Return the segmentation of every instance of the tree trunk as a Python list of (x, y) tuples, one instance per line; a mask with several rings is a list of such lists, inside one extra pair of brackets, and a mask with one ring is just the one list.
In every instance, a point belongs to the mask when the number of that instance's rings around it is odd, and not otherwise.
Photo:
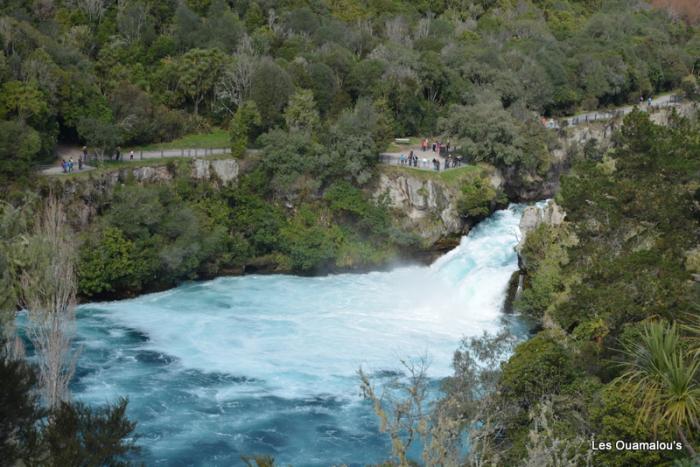
[(61, 402), (69, 399), (68, 385), (74, 373), (77, 353), (72, 350), (71, 340), (75, 324), (75, 309), (77, 285), (75, 275), (75, 245), (66, 225), (65, 213), (59, 200), (51, 195), (46, 203), (27, 247), (28, 264), (25, 265), (21, 278), (21, 289), (22, 303), (28, 314), (27, 333), (34, 346), (39, 370), (39, 381), (43, 398), (49, 408), (57, 407)]
[(695, 459), (696, 453), (691, 443), (688, 441), (682, 428), (678, 428), (678, 434), (681, 439), (686, 450), (692, 459)]

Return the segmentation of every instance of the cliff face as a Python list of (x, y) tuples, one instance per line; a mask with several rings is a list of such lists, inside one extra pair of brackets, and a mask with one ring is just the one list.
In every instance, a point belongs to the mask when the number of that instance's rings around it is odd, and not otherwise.
[[(383, 170), (371, 191), (374, 198), (379, 201), (384, 201), (393, 211), (397, 220), (404, 230), (418, 234), (426, 246), (431, 246), (446, 238), (460, 236), (468, 231), (475, 220), (459, 215), (457, 203), (460, 196), (461, 184), (439, 179), (436, 173), (408, 169), (403, 171)], [(490, 183), (497, 190), (502, 189), (503, 181), (499, 173), (494, 170), (490, 175)]]
[(522, 292), (527, 275), (527, 264), (525, 259), (521, 252), (524, 246), (528, 234), (541, 225), (559, 226), (565, 221), (566, 213), (555, 201), (550, 199), (543, 205), (537, 205), (527, 206), (524, 210), (519, 224), (520, 234), (520, 239), (516, 249), (518, 256), (518, 261), (519, 269), (512, 274), (507, 291), (504, 309), (507, 313), (514, 311), (514, 304)]
[(535, 205), (526, 207), (523, 212), (519, 225), (521, 237), (516, 249), (520, 251), (524, 244), (528, 233), (536, 229), (539, 225), (544, 224), (555, 226), (561, 225), (564, 221), (566, 214), (560, 206), (553, 200), (548, 200), (544, 206), (540, 207)]
[(397, 213), (403, 228), (415, 232), (428, 243), (434, 243), (443, 237), (462, 233), (463, 223), (456, 209), (456, 201), (458, 194), (456, 190), (432, 180), (423, 180), (409, 176), (392, 176), (382, 173), (373, 194), (376, 199), (386, 199), (390, 207)]

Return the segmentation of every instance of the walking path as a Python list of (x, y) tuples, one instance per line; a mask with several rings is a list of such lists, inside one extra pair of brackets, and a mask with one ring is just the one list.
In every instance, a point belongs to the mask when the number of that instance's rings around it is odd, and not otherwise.
[[(178, 157), (201, 157), (213, 155), (223, 155), (230, 154), (230, 148), (190, 148), (188, 149), (170, 149), (143, 151), (142, 150), (134, 151), (133, 161), (160, 159)], [(74, 163), (73, 173), (93, 170), (96, 167), (89, 165), (84, 165), (82, 170), (78, 170), (77, 160), (82, 156), (82, 149), (76, 146), (60, 146), (57, 150), (57, 160), (55, 165), (40, 167), (40, 173), (47, 175), (59, 175), (64, 173), (60, 164), (61, 160), (68, 160), (73, 159)], [(121, 152), (120, 161), (127, 162), (131, 161), (130, 156), (130, 151)], [(90, 160), (93, 162), (95, 158), (94, 154), (90, 154)], [(107, 160), (115, 160), (111, 158)]]
[[(406, 146), (405, 150), (398, 152), (389, 152), (381, 153), (379, 157), (380, 164), (401, 166), (418, 170), (436, 171), (431, 160), (436, 159), (440, 162), (440, 171), (447, 170), (451, 170), (466, 165), (464, 162), (456, 167), (445, 168), (445, 163), (446, 157), (437, 154), (430, 149), (423, 151), (420, 146)], [(405, 164), (401, 164), (401, 155), (408, 156), (411, 149), (418, 158), (418, 166), (409, 166), (406, 161)]]
[[(199, 157), (213, 155), (223, 155), (231, 153), (229, 148), (182, 148), (184, 149), (142, 150), (134, 151), (134, 161), (180, 157)], [(436, 157), (440, 162), (440, 170), (444, 170), (445, 158), (430, 150), (423, 152), (420, 146), (407, 146), (401, 152), (384, 152), (379, 155), (379, 162), (388, 165), (402, 165), (400, 159), (401, 155), (407, 156), (412, 149), (419, 158), (418, 167), (410, 167), (417, 170), (435, 171), (431, 160)], [(634, 109), (635, 105), (628, 105), (608, 111), (594, 111), (582, 113), (574, 116), (566, 117), (556, 120), (559, 126), (564, 122), (571, 126), (609, 119), (619, 115), (626, 115)], [(40, 172), (45, 175), (59, 175), (64, 172), (60, 164), (61, 159), (68, 160), (72, 158), (74, 162), (74, 173), (93, 170), (94, 166), (84, 165), (82, 171), (77, 171), (77, 161), (82, 155), (81, 148), (72, 146), (60, 146), (57, 151), (57, 162), (51, 166), (40, 167)], [(637, 105), (642, 111), (655, 110), (667, 107), (678, 105), (679, 101), (675, 94), (664, 94), (652, 100), (651, 105), (646, 101)], [(130, 151), (127, 150), (121, 154), (120, 160), (126, 162), (130, 160)], [(406, 163), (404, 167), (409, 167)]]
[[(629, 113), (634, 109), (635, 105), (619, 107), (609, 111), (601, 110), (588, 112), (565, 118), (559, 119), (559, 122), (567, 122), (569, 126), (574, 126), (578, 124), (598, 121), (603, 120), (607, 120), (619, 115), (625, 115)], [(647, 101), (641, 102), (636, 106), (642, 111), (646, 111), (650, 108), (653, 110), (658, 110), (662, 108), (678, 105), (679, 103), (677, 96), (673, 94), (664, 94), (652, 100), (651, 105)]]

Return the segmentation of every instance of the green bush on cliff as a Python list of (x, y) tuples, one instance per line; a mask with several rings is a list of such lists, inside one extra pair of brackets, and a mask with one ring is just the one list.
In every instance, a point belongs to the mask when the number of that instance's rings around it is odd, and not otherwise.
[(525, 287), (516, 304), (516, 308), (534, 318), (541, 319), (547, 309), (556, 299), (556, 295), (565, 291), (564, 279), (561, 273), (562, 266), (569, 262), (565, 247), (571, 244), (570, 234), (566, 232), (564, 227), (554, 227), (546, 224), (542, 224), (527, 234), (521, 253), (526, 271)]
[(80, 279), (80, 294), (90, 296), (120, 292), (138, 293), (144, 287), (161, 287), (171, 285), (177, 281), (196, 277), (200, 273), (219, 268), (212, 263), (225, 262), (229, 259), (227, 243), (235, 240), (226, 237), (225, 226), (211, 219), (212, 211), (207, 212), (191, 199), (189, 203), (176, 192), (177, 185), (127, 185), (116, 190), (105, 214), (96, 228), (87, 233), (87, 240), (81, 250), (81, 260), (78, 271)]
[(376, 203), (368, 198), (366, 194), (346, 181), (340, 181), (330, 186), (325, 192), (323, 196), (324, 200), (329, 203), (329, 208), (339, 220), (343, 220), (354, 224), (364, 233), (376, 235), (385, 235), (387, 234), (391, 224), (387, 209), (383, 206)]
[(197, 181), (181, 175), (168, 184), (138, 184), (133, 179), (115, 190), (108, 202), (97, 207), (102, 213), (94, 227), (85, 232), (79, 267), (80, 293), (88, 298), (128, 294), (175, 285), (180, 281), (210, 276), (225, 271), (240, 271), (247, 266), (305, 273), (329, 270), (337, 267), (353, 268), (379, 264), (396, 253), (395, 245), (413, 243), (414, 237), (396, 230), (385, 205), (377, 202), (346, 180), (335, 180), (322, 196), (312, 196), (294, 206), (269, 198), (270, 174), (262, 170), (254, 170), (242, 177), (237, 186), (217, 187), (209, 181)]
[(252, 141), (256, 130), (261, 124), (261, 116), (254, 101), (247, 101), (238, 108), (229, 125), (229, 129), (231, 142), (231, 152), (234, 157), (242, 157)]
[[(634, 440), (647, 441), (656, 440), (669, 442), (674, 440), (672, 435), (665, 430), (654, 433), (649, 424), (641, 424), (636, 422), (639, 412), (639, 402), (627, 391), (623, 391), (619, 385), (607, 384), (589, 408), (596, 441), (614, 442), (618, 440)], [(664, 462), (672, 462), (674, 457), (678, 457), (676, 452), (621, 450), (613, 449), (609, 451), (602, 451), (596, 454), (596, 465), (615, 467), (622, 465), (660, 465)]]
[(136, 255), (134, 243), (126, 239), (122, 231), (115, 227), (106, 227), (104, 230), (91, 236), (87, 245), (82, 248), (82, 253), (78, 267), (79, 275), (79, 289), (83, 295), (92, 296), (124, 289), (140, 289), (141, 274), (145, 273), (143, 266)]
[(336, 256), (338, 249), (338, 245), (342, 238), (342, 233), (337, 226), (329, 224), (311, 205), (303, 205), (295, 216), (280, 231), (280, 250), (290, 257), (292, 269), (299, 272), (308, 272), (325, 267), (329, 267)]
[(474, 177), (463, 184), (460, 190), (460, 195), (457, 201), (457, 208), (460, 215), (464, 217), (481, 218), (485, 217), (492, 212), (493, 204), (497, 202), (501, 203), (505, 202), (505, 196), (500, 192), (493, 188), (489, 179), (485, 177)]

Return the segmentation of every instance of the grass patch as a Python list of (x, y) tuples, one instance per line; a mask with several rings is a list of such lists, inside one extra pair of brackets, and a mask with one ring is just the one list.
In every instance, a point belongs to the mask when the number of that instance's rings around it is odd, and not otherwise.
[(386, 152), (390, 152), (392, 153), (404, 151), (411, 149), (411, 148), (420, 147), (420, 145), (422, 138), (416, 137), (408, 137), (410, 143), (404, 144), (397, 144), (394, 139), (387, 147)]
[(458, 168), (446, 170), (442, 170), (439, 172), (409, 167), (380, 165), (380, 170), (389, 175), (392, 174), (409, 176), (423, 180), (432, 180), (439, 181), (448, 185), (459, 185), (465, 181), (481, 175), (486, 175), (492, 173), (493, 167), (487, 164), (480, 163), (475, 165), (468, 164)]
[(190, 134), (169, 142), (153, 144), (129, 148), (125, 149), (122, 153), (127, 155), (130, 150), (149, 151), (173, 149), (216, 148), (226, 148), (230, 147), (230, 138), (229, 134), (226, 130), (217, 128), (207, 133), (196, 133)]

